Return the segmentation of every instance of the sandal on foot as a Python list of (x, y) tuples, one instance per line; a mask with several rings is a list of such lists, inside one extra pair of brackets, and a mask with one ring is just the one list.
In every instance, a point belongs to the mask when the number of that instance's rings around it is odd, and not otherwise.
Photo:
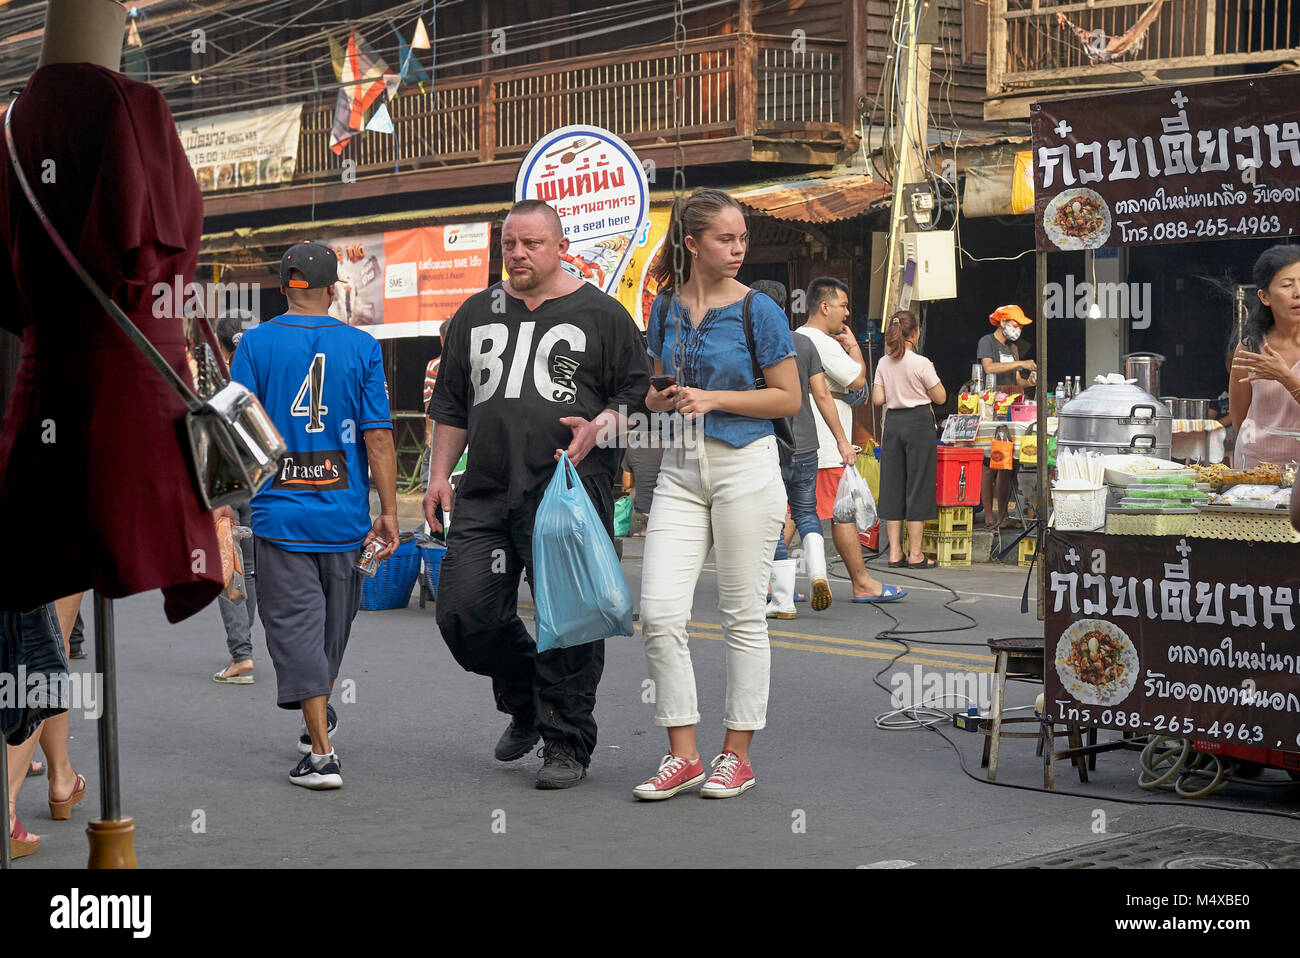
[(32, 761), (29, 767), (26, 777), (39, 777), (45, 775), (46, 771), (45, 767), (42, 762)]
[(87, 790), (87, 781), (83, 775), (77, 773), (72, 794), (64, 801), (55, 801), (51, 796), (48, 802), (52, 819), (58, 821), (71, 819), (71, 809), (85, 797)]
[(218, 672), (213, 675), (213, 681), (222, 684), (250, 685), (255, 683), (253, 672), (250, 671), (233, 676), (226, 675), (230, 667), (228, 665), (226, 668)]
[(910, 561), (906, 561), (906, 567), (910, 569), (932, 569), (937, 567), (937, 563), (935, 559), (926, 556), (921, 562), (914, 563)]
[(20, 820), (15, 816), (10, 839), (10, 856), (12, 860), (31, 855), (39, 849), (40, 839), (26, 831)]
[(906, 557), (904, 557), (897, 561), (891, 560), (887, 561), (890, 568), (902, 568), (908, 565)]
[(882, 594), (878, 596), (856, 597), (852, 599), (852, 603), (867, 603), (876, 604), (895, 601), (904, 597), (908, 594), (907, 590), (901, 587), (890, 585), (884, 585), (882, 588)]

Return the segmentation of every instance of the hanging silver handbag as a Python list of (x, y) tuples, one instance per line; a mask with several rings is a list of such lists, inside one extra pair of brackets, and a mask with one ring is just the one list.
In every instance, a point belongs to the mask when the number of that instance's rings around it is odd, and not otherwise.
[[(98, 286), (65, 244), (38, 201), (18, 161), (10, 124), (17, 97), (12, 99), (4, 117), (4, 133), (11, 163), (19, 182), (35, 212), (57, 249), (104, 309), (169, 384), (187, 407), (185, 421), (192, 471), (201, 500), (208, 511), (224, 505), (244, 504), (274, 476), (281, 458), (288, 450), (282, 437), (256, 396), (243, 386), (228, 379), (228, 371), (216, 366), (217, 388), (206, 402), (198, 397), (126, 315)], [(214, 357), (218, 354), (210, 323), (205, 323)]]

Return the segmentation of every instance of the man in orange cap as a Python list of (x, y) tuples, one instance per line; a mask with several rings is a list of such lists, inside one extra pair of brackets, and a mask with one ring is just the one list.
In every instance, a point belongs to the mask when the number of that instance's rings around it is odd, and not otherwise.
[[(999, 306), (990, 316), (989, 320), (995, 331), (982, 337), (977, 345), (977, 357), (986, 376), (995, 374), (997, 390), (1004, 392), (1020, 392), (1034, 381), (1028, 374), (1037, 370), (1034, 360), (1022, 360), (1019, 340), (1023, 328), (1033, 323), (1018, 305)], [(985, 469), (982, 481), (981, 497), (986, 529), (994, 529), (1005, 523), (1013, 471)], [(996, 478), (996, 498), (994, 492), (995, 474)]]

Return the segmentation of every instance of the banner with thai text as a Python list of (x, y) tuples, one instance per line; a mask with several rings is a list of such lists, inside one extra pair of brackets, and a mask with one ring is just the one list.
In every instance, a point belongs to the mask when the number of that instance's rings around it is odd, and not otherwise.
[(1043, 252), (1220, 239), (1286, 237), (1300, 229), (1300, 74), (1288, 73), (1221, 81), (1142, 88), (1125, 92), (1039, 102), (1031, 106), (1034, 171), (1036, 249)]
[(302, 108), (300, 104), (202, 117), (177, 125), (178, 135), (203, 192), (235, 188), (287, 183), (292, 179), (296, 164)]
[(1045, 542), (1046, 604), (1045, 708), (1050, 721), (1268, 749), (1300, 751), (1300, 639), (1294, 627), (1300, 614), (1300, 567), (1295, 544), (1219, 540), (1172, 536), (1108, 536), (1097, 533), (1051, 533)]

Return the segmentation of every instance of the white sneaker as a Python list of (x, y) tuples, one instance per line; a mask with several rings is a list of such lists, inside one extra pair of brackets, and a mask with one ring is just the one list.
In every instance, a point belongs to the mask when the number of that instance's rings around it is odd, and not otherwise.
[(289, 776), (292, 783), (299, 786), (315, 790), (337, 789), (342, 787), (341, 766), (337, 754), (331, 754), (318, 770), (312, 761), (312, 756), (309, 754), (304, 756)]

